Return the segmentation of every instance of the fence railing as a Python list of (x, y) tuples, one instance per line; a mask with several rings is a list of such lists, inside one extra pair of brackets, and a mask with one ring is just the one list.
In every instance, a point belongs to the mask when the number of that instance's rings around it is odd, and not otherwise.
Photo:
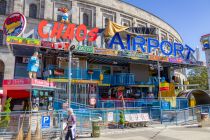
[[(9, 135), (7, 134), (16, 136), (18, 132), (22, 129), (25, 134), (27, 134), (29, 129), (30, 128), (32, 135), (33, 136), (34, 136), (36, 131), (39, 130), (41, 131), (42, 137), (43, 138), (47, 139), (51, 139), (57, 137), (61, 137), (63, 133), (63, 128), (68, 116), (66, 111), (62, 110), (58, 111), (48, 111), (28, 112), (17, 111), (7, 114), (1, 112), (0, 114), (0, 118), (4, 117), (6, 115), (9, 117), (9, 121), (8, 125), (1, 125), (0, 128), (0, 135), (2, 136)], [(87, 133), (91, 133), (92, 128), (91, 121), (97, 119), (100, 115), (87, 110), (77, 109), (79, 110), (74, 110), (76, 117), (76, 126), (77, 134)], [(49, 116), (50, 118), (50, 126), (51, 127), (47, 128), (42, 127), (43, 118), (42, 117), (44, 116)], [(23, 124), (23, 127), (21, 128), (21, 124)]]
[[(102, 129), (108, 129), (109, 124), (114, 123), (118, 124), (120, 120), (120, 113), (122, 112), (125, 114), (131, 114), (148, 113), (151, 122), (160, 123), (167, 125), (173, 125), (186, 124), (197, 120), (197, 116), (201, 113), (208, 113), (210, 117), (210, 105), (204, 105), (198, 106), (192, 108), (178, 109), (168, 110), (164, 110), (159, 107), (154, 107), (150, 106), (135, 108), (102, 108), (104, 109), (98, 108), (99, 109), (91, 108), (86, 108), (74, 109), (75, 114), (77, 119), (76, 126), (77, 124), (77, 133), (80, 134), (87, 133), (91, 133), (92, 129), (92, 123), (91, 125), (92, 120), (100, 120)], [(15, 135), (19, 132), (21, 124), (23, 124), (23, 129), (24, 133), (28, 133), (29, 127), (31, 128), (32, 135), (35, 135), (35, 131), (39, 129), (41, 130), (43, 137), (50, 139), (54, 137), (58, 137), (63, 135), (63, 125), (67, 118), (67, 112), (63, 110), (57, 111), (50, 111), (28, 112), (17, 112), (17, 111), (9, 113), (9, 115), (2, 112), (0, 114), (0, 118), (2, 118), (6, 115), (9, 116), (9, 124), (6, 126), (0, 126), (0, 135), (10, 134)], [(42, 116), (50, 116), (50, 129), (42, 128), (42, 127)]]
[(182, 109), (187, 108), (188, 108), (188, 99), (184, 98), (166, 98), (160, 99), (148, 98), (144, 98), (144, 99), (126, 100), (98, 100), (97, 103), (97, 108), (120, 108), (124, 107), (129, 108), (149, 107), (159, 107), (164, 110)]

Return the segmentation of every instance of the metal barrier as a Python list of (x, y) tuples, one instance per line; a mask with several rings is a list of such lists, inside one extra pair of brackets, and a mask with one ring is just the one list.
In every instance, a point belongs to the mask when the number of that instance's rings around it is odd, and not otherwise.
[[(197, 106), (192, 108), (180, 109), (167, 110), (163, 110), (159, 107), (153, 107), (151, 106), (135, 108), (105, 108), (101, 109), (91, 108), (86, 108), (74, 109), (76, 117), (77, 134), (90, 134), (92, 130), (92, 123), (91, 125), (92, 120), (101, 120), (101, 129), (106, 129), (110, 127), (108, 126), (114, 122), (117, 126), (120, 119), (120, 112), (123, 112), (125, 114), (129, 114), (148, 113), (151, 121), (157, 123), (161, 123), (167, 125), (174, 125), (191, 123), (192, 121), (196, 121), (199, 113), (202, 112), (208, 113), (210, 116), (210, 105), (205, 105), (201, 106)], [(63, 134), (63, 125), (66, 120), (67, 116), (67, 112), (63, 110), (59, 110), (57, 111), (50, 111), (28, 112), (17, 112), (17, 111), (9, 113), (10, 121), (8, 126), (4, 127), (0, 126), (0, 136), (11, 135), (16, 136), (18, 132), (19, 132), (21, 128), (21, 124), (23, 124), (22, 130), (26, 135), (30, 127), (32, 133), (32, 137), (35, 136), (35, 132), (38, 128), (40, 130), (43, 138), (50, 139), (57, 137), (61, 137)], [(42, 128), (42, 116), (50, 116), (50, 128)], [(0, 119), (7, 114), (0, 112)]]
[(128, 114), (141, 113), (148, 113), (150, 117), (150, 120), (153, 121), (159, 121), (160, 123), (160, 118), (161, 112), (160, 108), (156, 107), (143, 107), (141, 108), (117, 108), (119, 109), (114, 108), (98, 109), (91, 109), (91, 113), (92, 112), (99, 114), (102, 119), (103, 125), (105, 127), (109, 125), (107, 124), (113, 123), (113, 122), (117, 124), (119, 122), (120, 118), (120, 112), (124, 111), (123, 112), (124, 114)]
[[(184, 98), (174, 98), (176, 99), (171, 98), (157, 99), (149, 98), (145, 98), (143, 99), (127, 100), (121, 101), (123, 100), (101, 100), (97, 101), (97, 108), (119, 108), (123, 107), (130, 108), (147, 107), (159, 107), (164, 110), (179, 109), (189, 108), (188, 107), (188, 99)], [(172, 105), (175, 104), (175, 106)], [(176, 103), (173, 103), (174, 102)]]
[[(63, 109), (63, 104), (66, 103), (66, 100), (56, 99), (54, 101), (54, 108), (55, 110), (59, 110)], [(79, 109), (83, 108), (81, 109), (88, 108), (92, 108), (90, 106), (83, 104), (82, 104), (75, 102), (71, 102), (71, 108), (74, 109)]]
[(162, 110), (161, 113), (162, 111), (161, 117), (162, 115), (161, 119), (161, 123), (166, 124), (177, 124), (175, 125), (180, 124), (186, 124), (197, 120), (197, 116), (201, 114), (199, 113), (208, 113), (210, 117), (210, 105), (201, 105), (203, 106), (198, 106), (191, 108), (180, 109), (166, 110)]
[[(67, 112), (63, 110), (58, 110), (60, 111), (49, 111), (29, 112), (25, 112), (19, 111), (11, 112), (9, 115), (10, 120), (8, 126), (0, 126), (0, 136), (6, 136), (10, 135), (11, 137), (15, 138), (19, 131), (22, 129), (25, 134), (25, 136), (28, 132), (28, 130), (31, 130), (32, 137), (35, 137), (35, 133), (38, 129), (40, 131), (43, 139), (50, 139), (60, 137), (64, 134), (63, 128), (67, 118)], [(77, 134), (90, 133), (91, 133), (92, 129), (91, 120), (95, 120), (98, 119), (99, 114), (91, 112), (91, 111), (84, 109), (77, 109), (79, 110), (74, 110), (76, 117)], [(43, 128), (42, 125), (42, 116), (49, 116), (50, 118), (50, 127), (48, 128)], [(2, 117), (6, 114), (1, 112), (0, 117)], [(21, 127), (21, 124), (23, 124), (23, 127)]]

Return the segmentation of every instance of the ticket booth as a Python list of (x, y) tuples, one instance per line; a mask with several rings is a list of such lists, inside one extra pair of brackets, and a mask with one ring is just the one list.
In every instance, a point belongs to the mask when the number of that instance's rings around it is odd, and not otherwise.
[(9, 80), (4, 80), (3, 83), (3, 91), (2, 104), (3, 106), (7, 98), (12, 98), (11, 102), (10, 103), (12, 112), (13, 111), (30, 111), (49, 110), (53, 110), (54, 93), (56, 88), (54, 83), (43, 80), (35, 79), (13, 79)]

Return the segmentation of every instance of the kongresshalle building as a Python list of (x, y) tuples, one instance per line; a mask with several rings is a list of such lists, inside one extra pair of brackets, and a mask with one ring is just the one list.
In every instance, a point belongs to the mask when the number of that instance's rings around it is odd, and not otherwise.
[[(193, 56), (195, 52), (190, 46), (182, 44), (183, 40), (177, 31), (167, 23), (158, 17), (150, 13), (139, 8), (119, 0), (79, 0), (75, 1), (65, 0), (40, 0), (36, 1), (28, 0), (23, 1), (0, 1), (0, 21), (2, 29), (0, 33), (1, 44), (0, 51), (0, 87), (3, 79), (15, 79), (28, 78), (27, 66), (28, 60), (36, 50), (39, 52), (40, 68), (38, 75), (38, 79), (46, 80), (56, 83), (56, 87), (63, 90), (57, 90), (52, 99), (67, 100), (68, 96), (69, 77), (71, 80), (71, 101), (95, 107), (112, 107), (109, 101), (115, 102), (123, 100), (128, 103), (126, 106), (134, 106), (128, 102), (148, 98), (154, 99), (160, 97), (176, 97), (175, 92), (175, 83), (182, 85), (187, 80), (185, 75), (184, 68), (204, 65)], [(17, 94), (22, 94), (11, 90), (5, 97), (12, 97), (14, 101)], [(69, 74), (69, 65), (71, 69), (71, 74)], [(36, 94), (44, 94), (40, 92), (36, 91)], [(22, 100), (19, 95), (17, 100)], [(44, 96), (52, 96), (50, 93)], [(69, 59), (71, 62), (71, 67), (69, 64)], [(69, 57), (69, 49), (71, 55)], [(27, 95), (25, 91), (23, 95)], [(19, 34), (20, 33), (23, 29), (23, 33)]]

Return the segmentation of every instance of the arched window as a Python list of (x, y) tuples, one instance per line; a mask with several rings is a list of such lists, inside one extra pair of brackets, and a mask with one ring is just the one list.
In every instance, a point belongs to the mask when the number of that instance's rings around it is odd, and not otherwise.
[(105, 27), (109, 26), (108, 25), (109, 19), (107, 18), (105, 18)]
[(3, 61), (0, 60), (0, 87), (2, 87), (2, 85), (4, 77), (4, 72), (5, 66), (3, 62)]
[(86, 24), (84, 25), (89, 26), (89, 18), (88, 14), (84, 13), (83, 16), (83, 24)]
[(29, 8), (29, 17), (33, 18), (37, 18), (37, 5), (33, 4), (31, 4)]
[(6, 9), (7, 5), (6, 7), (7, 2), (5, 0), (1, 0), (3, 1), (0, 1), (0, 13), (1, 15), (5, 15), (6, 13)]
[(0, 30), (0, 45), (3, 45), (3, 32), (4, 31)]

